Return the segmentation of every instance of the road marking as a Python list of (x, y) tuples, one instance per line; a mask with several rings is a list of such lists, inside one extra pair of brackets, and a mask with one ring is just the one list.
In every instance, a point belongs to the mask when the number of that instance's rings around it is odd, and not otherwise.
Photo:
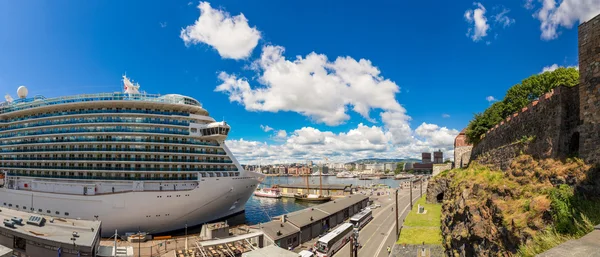
[[(395, 227), (396, 226), (392, 226), (388, 231), (386, 236), (380, 245), (375, 255), (373, 256), (379, 256), (380, 253), (382, 249), (384, 244), (385, 244), (386, 240), (389, 236), (392, 231)], [(400, 215), (399, 214), (399, 218), (403, 215), (406, 210), (410, 205), (410, 202), (404, 209)], [(417, 196), (412, 200), (420, 198), (420, 196)]]
[[(389, 217), (392, 213), (395, 214), (393, 212), (389, 214), (388, 215), (383, 221), (377, 228), (375, 232), (371, 235), (364, 245), (368, 245), (369, 241), (373, 238), (374, 235), (378, 234), (378, 230), (379, 231), (381, 226), (385, 224), (385, 222)], [(399, 199), (400, 202), (400, 199), (403, 199), (409, 195), (406, 195)], [(392, 226), (392, 228), (394, 227), (396, 226)], [(387, 206), (386, 207), (387, 209)], [(359, 251), (360, 253), (360, 250)]]
[[(382, 211), (394, 203), (392, 200), (391, 202), (384, 206), (380, 207), (380, 211), (376, 214), (378, 215), (373, 215), (373, 219), (368, 224), (363, 227), (360, 231), (364, 231), (368, 228), (367, 227), (371, 228), (371, 225), (375, 226), (376, 221), (374, 220), (386, 211)], [(367, 244), (373, 236), (374, 235), (378, 233), (379, 229), (386, 222), (382, 222), (375, 230), (372, 235), (371, 235), (367, 241)], [(339, 256), (338, 253), (342, 251), (346, 246), (347, 244), (339, 250), (334, 256)], [(399, 202), (403, 199), (409, 196), (408, 194), (399, 198)], [(384, 220), (384, 221), (388, 219), (391, 214), (388, 213), (388, 215)], [(364, 245), (363, 246), (367, 245), (366, 243), (360, 245)]]

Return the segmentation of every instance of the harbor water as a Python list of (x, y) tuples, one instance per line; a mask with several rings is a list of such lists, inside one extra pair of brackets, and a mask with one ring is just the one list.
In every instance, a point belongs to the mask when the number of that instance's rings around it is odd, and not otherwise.
[[(300, 202), (292, 198), (284, 198), (279, 199), (265, 198), (252, 196), (246, 204), (245, 213), (245, 223), (251, 225), (267, 222), (273, 217), (296, 211), (315, 205), (314, 203)], [(338, 178), (334, 176), (323, 176), (322, 181), (323, 185), (330, 184), (350, 184), (360, 186), (368, 186), (372, 184), (384, 184), (393, 187), (399, 187), (399, 181), (392, 178), (376, 180), (360, 180), (357, 178)], [(264, 187), (270, 187), (276, 184), (295, 184), (306, 185), (306, 177), (267, 177), (264, 182), (259, 186)], [(308, 182), (312, 185), (319, 185), (319, 176), (310, 176)]]
[[(225, 218), (230, 226), (243, 225), (255, 225), (261, 223), (269, 222), (273, 218), (285, 214), (307, 208), (314, 205), (318, 205), (320, 203), (314, 203), (297, 201), (293, 198), (287, 198), (285, 197), (278, 199), (258, 197), (252, 196), (246, 204), (245, 213)], [(376, 180), (360, 180), (357, 178), (338, 178), (334, 176), (323, 176), (322, 181), (323, 185), (330, 184), (350, 184), (365, 187), (374, 184), (384, 184), (393, 187), (398, 187), (400, 182), (391, 178)], [(293, 184), (306, 185), (306, 177), (267, 177), (259, 187), (270, 187), (277, 184)], [(186, 233), (185, 229), (180, 229), (159, 235), (165, 235), (182, 236)], [(200, 233), (201, 225), (189, 227), (187, 233), (191, 234)], [(319, 176), (310, 176), (308, 182), (312, 185), (319, 185)]]

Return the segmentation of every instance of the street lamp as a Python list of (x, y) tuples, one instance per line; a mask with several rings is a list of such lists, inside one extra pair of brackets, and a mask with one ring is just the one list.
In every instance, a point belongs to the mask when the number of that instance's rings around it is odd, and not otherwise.
[(187, 253), (188, 247), (188, 243), (187, 228), (187, 223), (186, 221), (185, 228), (185, 249)]

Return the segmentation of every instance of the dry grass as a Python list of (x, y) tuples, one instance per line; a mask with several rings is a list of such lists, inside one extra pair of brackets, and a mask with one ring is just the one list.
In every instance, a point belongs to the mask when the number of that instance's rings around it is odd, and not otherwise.
[[(589, 224), (600, 222), (600, 204), (586, 199), (578, 199), (574, 196), (572, 187), (562, 187), (558, 189), (556, 185), (575, 185), (588, 179), (587, 175), (591, 167), (579, 159), (569, 159), (564, 162), (549, 159), (541, 160), (534, 160), (531, 156), (521, 155), (512, 162), (509, 170), (505, 172), (493, 170), (488, 167), (474, 162), (467, 169), (453, 170), (443, 176), (452, 176), (453, 187), (461, 191), (466, 188), (477, 189), (472, 192), (478, 195), (469, 200), (479, 201), (475, 206), (482, 205), (487, 201), (491, 199), (496, 208), (500, 210), (503, 225), (511, 231), (515, 231), (526, 242), (521, 248), (519, 255), (530, 256), (542, 252), (568, 239), (585, 234), (590, 228)], [(562, 222), (560, 229), (554, 229), (558, 219)], [(564, 224), (565, 220), (575, 224)], [(588, 217), (592, 219), (590, 223)]]

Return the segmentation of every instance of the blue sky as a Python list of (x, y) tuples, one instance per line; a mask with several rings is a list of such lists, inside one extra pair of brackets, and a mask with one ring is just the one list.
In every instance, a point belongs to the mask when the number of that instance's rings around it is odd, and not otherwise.
[(577, 25), (600, 12), (600, 3), (596, 0), (496, 1), (477, 2), (464, 1), (223, 1), (204, 3), (202, 16), (197, 1), (0, 1), (0, 92), (15, 95), (17, 86), (26, 85), (31, 95), (43, 94), (47, 97), (85, 93), (121, 91), (121, 75), (125, 73), (141, 84), (141, 89), (149, 93), (177, 93), (195, 97), (218, 120), (224, 119), (233, 127), (228, 144), (244, 163), (258, 159), (267, 162), (319, 159), (326, 156), (337, 162), (366, 157), (415, 157), (419, 152), (440, 148), (451, 154), (453, 137), (468, 123), (473, 113), (483, 111), (489, 104), (486, 97), (501, 99), (508, 88), (521, 80), (550, 66), (577, 66)]

